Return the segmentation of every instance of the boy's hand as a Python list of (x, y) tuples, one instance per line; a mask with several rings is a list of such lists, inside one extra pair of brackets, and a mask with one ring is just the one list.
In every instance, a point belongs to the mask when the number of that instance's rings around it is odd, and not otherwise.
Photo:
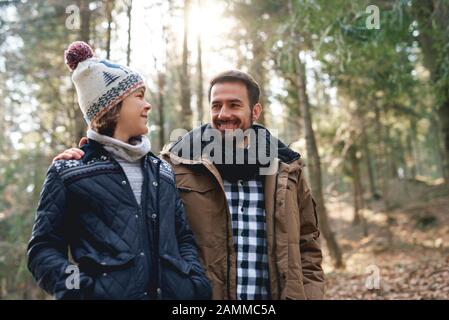
[[(53, 159), (53, 163), (54, 162), (58, 160), (79, 160), (84, 154), (84, 153), (81, 149), (75, 148), (70, 148), (59, 154)], [(88, 143), (88, 139), (86, 137), (82, 137), (79, 143), (79, 147), (81, 147), (86, 144)]]

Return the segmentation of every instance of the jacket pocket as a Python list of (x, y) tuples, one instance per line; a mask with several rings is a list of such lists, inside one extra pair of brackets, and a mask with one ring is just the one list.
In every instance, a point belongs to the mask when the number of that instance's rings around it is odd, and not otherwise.
[(296, 191), (298, 182), (298, 180), (297, 176), (293, 174), (289, 174), (287, 182), (287, 189), (291, 190)]
[(213, 180), (208, 177), (191, 173), (181, 173), (176, 175), (177, 187), (186, 212), (189, 224), (192, 229), (197, 241), (200, 246), (210, 247), (214, 245), (213, 241), (215, 238), (213, 237), (214, 227), (214, 208), (217, 208), (216, 193), (216, 185)]
[(129, 299), (135, 297), (137, 293), (135, 292), (138, 287), (135, 282), (135, 255), (127, 253), (122, 253), (116, 256), (111, 256), (96, 254), (89, 254), (82, 257), (79, 260), (80, 269), (90, 275), (95, 280), (91, 290), (85, 295), (90, 299)]
[(196, 192), (203, 193), (207, 192), (216, 188), (216, 186), (212, 180), (207, 176), (198, 174), (190, 173), (181, 173), (176, 173), (176, 180), (178, 189), (182, 192), (189, 192), (193, 191)]
[(195, 287), (191, 279), (191, 274), (192, 265), (181, 259), (176, 258), (166, 254), (161, 256), (161, 263), (162, 299), (176, 300), (181, 299), (189, 300), (194, 299), (196, 295), (195, 291)]
[(192, 267), (192, 264), (189, 263), (184, 260), (173, 257), (167, 254), (163, 254), (162, 257), (164, 261), (165, 261), (184, 274), (188, 275), (189, 274)]

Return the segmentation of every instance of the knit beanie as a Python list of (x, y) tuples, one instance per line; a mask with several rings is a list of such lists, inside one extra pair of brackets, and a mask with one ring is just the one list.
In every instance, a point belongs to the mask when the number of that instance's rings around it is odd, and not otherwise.
[(143, 76), (127, 67), (116, 64), (107, 60), (95, 58), (92, 48), (86, 43), (81, 41), (77, 41), (72, 43), (64, 53), (65, 58), (65, 62), (72, 71), (72, 80), (75, 86), (77, 93), (79, 105), (83, 113), (86, 122), (90, 125), (94, 119), (98, 119), (114, 106), (123, 100), (134, 91), (139, 88), (145, 86)]

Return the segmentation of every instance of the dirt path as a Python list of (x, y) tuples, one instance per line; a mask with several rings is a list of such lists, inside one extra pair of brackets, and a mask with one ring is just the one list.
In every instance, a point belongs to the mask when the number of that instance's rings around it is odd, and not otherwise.
[(352, 226), (353, 211), (350, 202), (344, 199), (330, 198), (328, 204), (330, 218), (338, 240), (344, 252), (344, 258), (346, 266), (344, 270), (335, 270), (332, 265), (326, 248), (323, 246), (325, 257), (323, 266), (326, 273), (326, 299), (449, 299), (449, 198), (440, 196), (424, 203), (411, 203), (400, 209), (393, 210), (390, 214), (392, 243), (388, 243), (387, 215), (383, 211), (380, 204), (372, 204), (371, 209), (363, 211), (368, 223), (368, 237), (363, 236), (362, 226)]

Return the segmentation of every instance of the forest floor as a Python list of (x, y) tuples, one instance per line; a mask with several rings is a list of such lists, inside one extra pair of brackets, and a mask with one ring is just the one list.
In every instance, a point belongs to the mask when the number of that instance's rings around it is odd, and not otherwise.
[[(326, 276), (326, 299), (449, 299), (449, 195), (442, 185), (430, 185), (413, 181), (404, 187), (404, 183), (392, 187), (392, 194), (401, 194), (401, 190), (406, 191), (402, 196), (402, 202), (392, 198), (396, 208), (386, 212), (381, 202), (371, 202), (363, 212), (368, 228), (368, 236), (364, 235), (362, 225), (353, 225), (353, 209), (350, 195), (328, 198), (327, 207), (331, 224), (343, 252), (345, 267), (341, 269), (334, 269), (327, 250), (323, 244), (324, 257), (323, 266)], [(386, 221), (390, 221), (389, 228)]]

